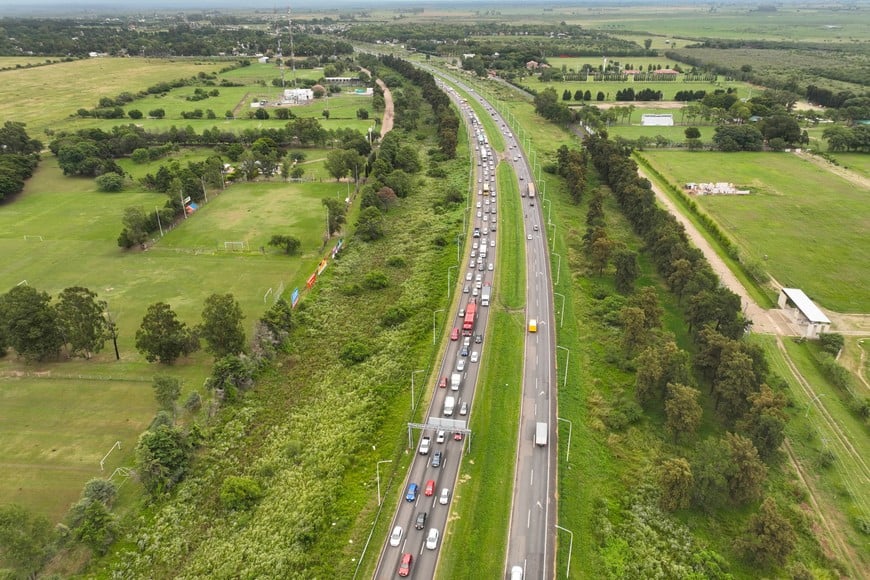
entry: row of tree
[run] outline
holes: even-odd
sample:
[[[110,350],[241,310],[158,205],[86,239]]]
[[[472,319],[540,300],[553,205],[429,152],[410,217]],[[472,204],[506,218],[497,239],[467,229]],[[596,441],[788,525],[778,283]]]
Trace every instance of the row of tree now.
[[[31,177],[38,164],[42,143],[35,139],[30,138],[25,129],[25,124],[18,122],[6,121],[0,131],[0,201],[22,191],[26,180]]]

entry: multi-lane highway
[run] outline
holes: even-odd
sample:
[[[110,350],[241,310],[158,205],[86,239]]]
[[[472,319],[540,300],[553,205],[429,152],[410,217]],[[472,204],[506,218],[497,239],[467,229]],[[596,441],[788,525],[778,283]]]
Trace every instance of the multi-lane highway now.
[[[470,224],[473,229],[471,248],[457,270],[461,298],[451,326],[451,335],[434,387],[435,392],[422,427],[416,426],[412,429],[411,443],[414,447],[415,456],[402,489],[402,497],[390,527],[390,537],[386,537],[374,578],[394,578],[410,554],[410,575],[416,578],[432,578],[443,539],[462,453],[472,437],[466,427],[473,409],[473,398],[481,359],[487,346],[485,331],[489,312],[488,295],[492,288],[496,264],[498,212],[493,152],[473,112],[455,96],[474,138],[476,167],[475,185],[469,199]],[[421,447],[424,436],[429,438],[429,451],[423,455]],[[434,534],[437,529],[437,541],[426,541]],[[435,466],[437,453],[440,460]]]
[[[476,114],[451,88],[444,86],[461,110],[475,145],[476,178],[470,201],[470,221],[474,230],[471,250],[463,262],[460,286],[463,292],[451,339],[437,381],[447,386],[437,387],[422,430],[414,430],[415,457],[402,489],[403,496],[390,527],[391,537],[385,538],[375,578],[392,578],[409,568],[409,575],[416,578],[433,578],[461,459],[466,439],[455,441],[452,434],[463,431],[470,416],[480,358],[486,345],[485,331],[489,308],[481,305],[482,295],[474,296],[476,288],[480,292],[493,281],[498,218],[495,167],[499,161]],[[553,322],[552,289],[545,226],[530,167],[520,144],[496,109],[478,94],[453,77],[448,81],[475,96],[501,132],[507,145],[501,160],[512,164],[518,178],[525,231],[527,282],[526,322],[536,320],[535,332],[527,332],[524,350],[524,364],[516,466],[505,577],[517,566],[522,567],[524,579],[553,577],[556,514],[555,503],[556,396],[553,383],[555,368],[555,331]],[[470,337],[467,356],[463,356],[463,317],[473,300],[479,312]],[[548,445],[535,445],[536,423],[547,424]],[[452,376],[461,360],[465,360],[458,391],[451,391]],[[422,437],[430,437],[430,449],[426,455],[419,454]],[[455,397],[455,410],[446,417],[445,399]],[[437,545],[427,541],[433,528],[438,531]],[[436,451],[442,453],[440,467],[432,466]],[[436,442],[440,428],[445,431],[443,444]],[[411,483],[418,486],[417,495],[408,495]],[[425,67],[438,77],[445,77],[440,71]],[[468,404],[468,414],[461,414],[462,403]],[[426,520],[422,527],[418,522],[424,512]],[[427,487],[432,488],[432,496],[426,495]]]

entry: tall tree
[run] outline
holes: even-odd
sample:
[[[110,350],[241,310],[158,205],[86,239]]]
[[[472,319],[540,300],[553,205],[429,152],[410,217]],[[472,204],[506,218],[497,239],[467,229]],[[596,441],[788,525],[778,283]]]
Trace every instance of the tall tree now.
[[[659,304],[658,297],[654,288],[650,286],[645,286],[629,300],[631,305],[642,309],[644,313],[645,323],[648,329],[661,328],[661,317],[664,311]]]
[[[45,562],[48,544],[51,537],[52,526],[46,518],[32,513],[25,508],[16,504],[0,505],[0,559],[16,573],[8,577],[32,578]]]
[[[630,294],[634,289],[634,284],[639,274],[637,262],[637,254],[631,250],[625,249],[618,250],[614,256],[615,274],[615,285],[618,292],[625,294]]]
[[[186,324],[178,320],[176,314],[167,303],[156,303],[149,306],[140,327],[136,333],[135,342],[137,350],[144,355],[149,362],[159,361],[164,364],[171,364],[178,358],[189,354],[199,349],[199,340]]]
[[[789,522],[779,511],[772,497],[767,497],[762,503],[758,512],[751,517],[744,534],[735,541],[735,548],[743,554],[745,558],[758,565],[784,564],[787,558],[794,548],[797,539],[793,528]]]
[[[658,481],[660,491],[659,504],[662,509],[669,512],[689,507],[694,483],[694,478],[691,467],[687,459],[679,457],[665,460],[660,468]]]
[[[726,419],[733,422],[739,419],[749,408],[749,396],[758,390],[757,378],[753,368],[753,361],[748,355],[739,350],[735,342],[728,347],[724,348],[713,385],[713,392],[717,410],[721,410]]]
[[[329,197],[322,200],[323,205],[327,208],[328,216],[328,234],[331,236],[341,230],[341,226],[346,222],[346,206],[343,200]]]
[[[667,431],[677,440],[682,436],[690,436],[694,434],[700,425],[703,411],[698,401],[699,391],[691,387],[677,383],[668,383],[667,388],[667,397],[665,403],[666,422],[665,426]]]
[[[627,306],[620,309],[620,322],[622,329],[622,343],[623,351],[626,357],[632,357],[644,346],[648,339],[648,333],[645,322],[643,310],[635,307]]]
[[[762,384],[759,391],[749,395],[750,409],[737,424],[737,428],[751,439],[761,458],[765,460],[771,458],[784,441],[785,435],[784,431],[788,416],[784,410],[787,402],[783,395],[774,391],[767,384]]]
[[[215,360],[231,355],[236,355],[244,351],[245,345],[245,335],[242,323],[244,316],[238,303],[232,294],[222,294],[224,295],[212,294],[206,300],[202,315],[202,323],[198,328],[199,335],[207,342],[206,350],[215,356]]]
[[[160,424],[156,429],[143,432],[140,436],[136,449],[136,471],[145,488],[154,496],[170,489],[184,477],[189,464],[190,444],[185,434],[178,428]]]
[[[64,338],[73,356],[78,356],[90,359],[92,354],[100,352],[111,335],[108,322],[105,316],[107,309],[107,302],[97,299],[97,294],[87,288],[81,287],[72,287],[64,289],[59,295],[56,307],[59,323],[62,329]]]
[[[729,495],[732,501],[742,504],[755,499],[761,495],[762,487],[767,475],[767,468],[762,462],[751,440],[741,435],[728,432],[721,440],[725,453],[728,458],[728,468],[725,473]]]
[[[156,375],[153,380],[152,385],[156,400],[161,409],[174,412],[175,410],[175,405],[181,394],[181,382],[178,378],[167,375]]]
[[[20,356],[27,360],[40,360],[57,356],[63,344],[63,339],[56,311],[50,304],[51,299],[48,293],[38,291],[29,285],[24,284],[14,287],[0,298],[0,323],[3,327],[2,333],[8,342],[9,346],[13,347]]]

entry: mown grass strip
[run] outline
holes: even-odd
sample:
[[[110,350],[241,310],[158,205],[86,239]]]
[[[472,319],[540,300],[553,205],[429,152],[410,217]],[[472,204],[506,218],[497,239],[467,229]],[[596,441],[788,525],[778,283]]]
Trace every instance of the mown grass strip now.
[[[498,213],[496,281],[489,324],[484,343],[482,372],[478,382],[469,425],[473,432],[471,451],[464,457],[438,571],[439,578],[502,577],[512,496],[518,414],[520,402],[523,360],[525,285],[525,253],[520,204],[513,172],[509,166],[502,164],[498,168]]]

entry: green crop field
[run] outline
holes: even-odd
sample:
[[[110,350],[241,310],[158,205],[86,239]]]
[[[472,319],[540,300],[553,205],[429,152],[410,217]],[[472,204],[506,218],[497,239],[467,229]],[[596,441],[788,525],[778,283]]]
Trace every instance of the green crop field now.
[[[45,158],[23,194],[4,206],[0,216],[0,249],[7,258],[0,272],[0,288],[5,289],[24,282],[54,295],[67,286],[80,285],[93,289],[105,301],[118,324],[121,361],[115,361],[111,346],[92,360],[27,365],[9,356],[0,363],[0,377],[4,377],[0,458],[0,497],[10,497],[57,520],[77,497],[82,483],[99,474],[98,460],[117,439],[123,444],[113,459],[129,459],[137,437],[150,420],[155,407],[149,381],[155,372],[168,371],[184,380],[186,393],[200,385],[207,374],[206,353],[195,354],[191,365],[183,362],[169,368],[147,363],[134,349],[134,334],[148,305],[161,300],[170,303],[184,322],[197,324],[204,300],[210,293],[234,293],[246,316],[245,329],[250,334],[253,323],[265,309],[264,296],[271,287],[273,296],[283,284],[286,296],[308,276],[318,262],[326,216],[319,200],[333,195],[345,196],[346,185],[333,182],[294,184],[276,182],[239,184],[226,189],[147,251],[122,251],[116,243],[124,207],[138,205],[150,210],[164,202],[164,195],[139,191],[110,194],[96,192],[93,180],[62,177],[53,157]],[[267,246],[264,254],[259,251],[273,233],[294,234],[302,240],[301,256],[288,257]],[[223,241],[248,241],[249,253],[223,252]],[[24,481],[37,482],[30,488],[21,485]],[[55,381],[58,376],[82,377]],[[31,409],[29,414],[18,413],[17,409]]]
[[[12,119],[26,123],[30,136],[44,139],[43,130],[47,128],[57,128],[58,122],[81,108],[94,108],[101,97],[114,97],[124,91],[136,92],[163,81],[194,76],[200,72],[211,73],[223,67],[226,63],[208,61],[106,58],[95,58],[26,69],[16,69],[0,72],[0,119]]]
[[[744,98],[748,96],[749,92],[748,84],[721,80],[714,83],[708,82],[659,82],[631,81],[621,82],[588,80],[584,81],[542,82],[536,78],[525,80],[523,84],[539,92],[549,87],[555,88],[560,100],[564,91],[569,90],[573,98],[574,93],[578,90],[591,92],[592,100],[588,104],[595,104],[597,93],[602,91],[605,95],[604,102],[615,102],[617,91],[632,88],[635,92],[645,89],[649,89],[662,92],[664,102],[674,100],[676,93],[680,91],[706,91],[710,93],[720,89],[725,90],[732,88],[736,89],[738,97]],[[644,106],[643,101],[617,102],[621,105],[627,105]],[[572,100],[565,103],[569,105],[582,103]]]
[[[717,220],[736,240],[744,254],[763,264],[774,278],[784,285],[801,288],[825,307],[844,312],[870,312],[870,295],[865,287],[870,274],[870,250],[865,239],[870,227],[867,214],[868,192],[857,190],[852,184],[825,170],[790,154],[754,153],[701,153],[648,151],[645,156],[675,185],[691,182],[731,182],[752,192],[749,196],[709,196],[696,198],[699,204]]]

